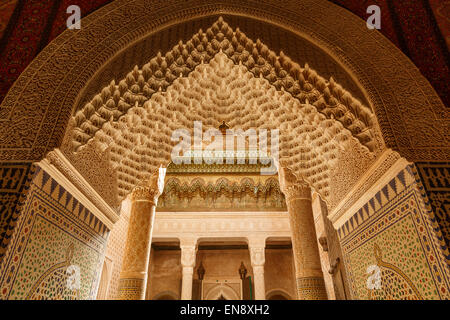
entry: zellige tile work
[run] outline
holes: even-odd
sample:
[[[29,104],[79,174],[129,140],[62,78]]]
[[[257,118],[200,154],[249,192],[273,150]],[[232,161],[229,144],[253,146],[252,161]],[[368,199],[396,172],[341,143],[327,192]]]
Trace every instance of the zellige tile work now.
[[[435,216],[429,205],[422,185],[415,166],[408,166],[402,170],[367,203],[345,224],[339,230],[352,295],[354,299],[449,299],[450,295],[449,288],[450,280],[448,264],[449,250],[442,241],[442,235],[438,227]],[[381,278],[381,284],[378,288],[368,286],[369,277],[374,277],[373,272],[367,269],[376,266]]]
[[[450,183],[450,162],[420,162],[416,164],[418,173],[422,181],[427,194],[438,224],[439,224],[445,243],[450,249],[450,193],[449,189]]]
[[[104,225],[76,199],[43,170],[37,165],[35,174],[25,203],[21,212],[16,229],[0,270],[0,299],[95,299],[97,285],[103,260],[108,231]],[[80,278],[79,287],[73,279],[79,269]]]

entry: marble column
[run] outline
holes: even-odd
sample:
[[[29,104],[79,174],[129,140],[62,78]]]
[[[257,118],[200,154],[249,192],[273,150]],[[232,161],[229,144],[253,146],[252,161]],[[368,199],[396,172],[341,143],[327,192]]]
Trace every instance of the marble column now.
[[[255,300],[266,300],[265,283],[264,273],[265,255],[265,239],[250,239],[248,244],[250,253],[251,263],[253,271],[254,278]]]
[[[285,196],[289,215],[295,268],[298,299],[303,300],[327,300],[326,290],[320,259],[312,208],[311,190],[308,183],[302,179],[298,179],[289,169],[280,167],[279,173],[280,187]]]
[[[165,173],[166,168],[161,168],[156,172],[149,179],[142,183],[134,189],[131,195],[131,211],[122,267],[119,280],[118,297],[119,300],[144,300],[145,296],[145,292],[151,245],[152,230],[157,202],[158,197],[163,191]]]
[[[196,243],[196,239],[180,239],[181,256],[182,276],[182,281],[181,300],[192,300],[192,293],[193,275],[196,259],[197,247]]]

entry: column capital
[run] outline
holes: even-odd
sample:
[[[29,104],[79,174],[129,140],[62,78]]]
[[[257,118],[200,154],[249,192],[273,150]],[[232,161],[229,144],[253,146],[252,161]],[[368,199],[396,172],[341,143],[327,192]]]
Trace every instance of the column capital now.
[[[302,178],[298,178],[292,171],[292,170],[286,167],[280,167],[278,173],[279,177],[280,189],[284,194],[287,201],[295,199],[306,199],[311,200],[311,189],[308,183]]]
[[[131,196],[131,201],[148,201],[152,202],[156,205],[158,197],[160,196],[163,191],[164,187],[164,178],[165,180],[166,168],[161,167],[151,174],[149,178],[143,181],[137,186],[133,190]]]
[[[196,262],[197,244],[197,238],[191,237],[186,238],[181,238],[180,241],[181,254],[182,276],[182,285],[181,300],[191,300],[192,296],[192,287],[194,268]]]
[[[195,265],[196,259],[197,247],[196,242],[189,241],[188,243],[182,241],[180,244],[181,252],[181,264],[183,268],[183,270],[186,268],[193,268]]]
[[[191,237],[187,236],[189,237],[181,237],[179,238],[180,242],[180,247],[196,247],[197,245],[197,237]]]
[[[264,266],[265,262],[265,247],[251,247],[249,249],[250,251],[250,255],[252,267],[254,268],[258,266]]]

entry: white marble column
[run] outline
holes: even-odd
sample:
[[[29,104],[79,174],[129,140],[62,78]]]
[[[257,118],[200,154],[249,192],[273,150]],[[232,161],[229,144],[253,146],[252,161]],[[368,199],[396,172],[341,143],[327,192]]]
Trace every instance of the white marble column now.
[[[265,300],[266,296],[265,287],[264,268],[265,260],[265,238],[250,238],[248,243],[249,249],[254,278],[255,300]]]
[[[193,274],[196,260],[197,244],[197,239],[180,239],[181,256],[182,274],[182,285],[181,300],[192,300],[192,294]]]

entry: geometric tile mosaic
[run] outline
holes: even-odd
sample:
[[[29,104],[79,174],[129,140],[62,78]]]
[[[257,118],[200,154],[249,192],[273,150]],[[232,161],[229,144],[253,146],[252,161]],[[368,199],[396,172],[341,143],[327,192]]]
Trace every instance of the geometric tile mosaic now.
[[[104,256],[108,234],[108,229],[74,197],[57,183],[47,172],[36,166],[35,174],[31,183],[29,192],[4,259],[0,267],[0,299],[95,299],[96,292]],[[79,283],[76,282],[76,274],[79,274]]]
[[[433,212],[429,204],[415,167],[408,165],[361,208],[354,215],[349,221],[338,230],[343,251],[345,266],[353,299],[450,299],[450,262],[449,250],[442,239],[442,235]],[[380,275],[381,287],[374,287],[367,284],[373,278],[376,272]]]
[[[400,171],[398,175],[393,178],[375,194],[376,195],[364,205],[342,226],[338,230],[338,234],[340,239],[344,238],[358,228],[362,223],[366,221],[372,216],[381,208],[401,192],[409,185],[415,181],[415,178],[409,166],[404,170]]]
[[[435,214],[436,219],[442,233],[447,246],[450,248],[450,162],[420,162],[415,164],[419,175],[421,179],[431,205]]]
[[[33,170],[34,166],[30,163],[0,163],[0,264],[3,259],[5,253],[18,219],[21,207],[26,198],[26,194],[33,174]]]

